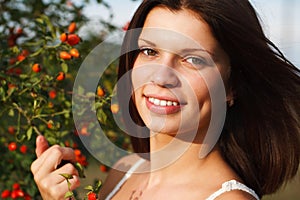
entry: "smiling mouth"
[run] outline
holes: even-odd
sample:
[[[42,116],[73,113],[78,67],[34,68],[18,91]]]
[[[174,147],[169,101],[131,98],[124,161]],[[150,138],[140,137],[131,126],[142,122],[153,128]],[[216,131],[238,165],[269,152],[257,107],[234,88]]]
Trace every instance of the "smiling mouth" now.
[[[177,113],[181,110],[183,105],[178,101],[177,101],[174,99],[163,98],[159,98],[151,96],[144,96],[146,99],[146,105],[149,110],[154,113],[161,115],[167,115]]]
[[[178,106],[180,105],[179,102],[167,100],[163,100],[152,97],[147,97],[149,102],[150,102],[157,106]]]

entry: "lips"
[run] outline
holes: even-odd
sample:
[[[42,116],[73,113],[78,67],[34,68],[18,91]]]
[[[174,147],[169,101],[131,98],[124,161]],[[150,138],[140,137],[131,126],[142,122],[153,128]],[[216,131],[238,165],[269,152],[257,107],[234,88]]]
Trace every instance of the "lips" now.
[[[157,114],[164,115],[173,114],[179,112],[181,109],[182,105],[180,102],[170,98],[157,97],[149,96],[145,96],[146,101],[146,105],[148,109],[152,112]]]

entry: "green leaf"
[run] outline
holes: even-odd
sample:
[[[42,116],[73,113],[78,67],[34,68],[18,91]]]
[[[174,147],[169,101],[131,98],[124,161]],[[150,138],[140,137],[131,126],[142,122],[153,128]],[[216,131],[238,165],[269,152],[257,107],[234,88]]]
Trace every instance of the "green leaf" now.
[[[8,113],[8,116],[13,117],[14,115],[14,110],[12,109],[10,109]]]
[[[40,18],[36,18],[36,22],[37,22],[42,25],[45,25],[44,20]]]
[[[66,192],[66,193],[64,197],[65,198],[67,199],[73,197],[74,195],[75,194],[71,191],[70,191]]]
[[[41,53],[43,53],[41,52],[45,49],[41,48],[39,49],[35,52],[29,55],[28,57],[31,57],[29,58],[34,57],[40,54]]]
[[[86,190],[93,191],[93,187],[91,185],[89,185],[83,188]]]
[[[68,72],[68,65],[65,63],[63,63],[61,64],[62,70],[65,74],[66,73]]]
[[[81,178],[85,178],[86,177],[84,173],[84,169],[82,165],[80,163],[76,162],[74,165],[77,170],[78,170],[79,176]]]
[[[28,75],[27,74],[21,74],[18,76],[22,79],[24,79],[28,78]]]
[[[61,137],[63,137],[69,134],[69,130],[65,130],[67,131],[62,131],[60,134]]]
[[[29,139],[30,141],[33,131],[33,130],[32,126],[30,126],[26,133],[28,141]]]
[[[102,182],[103,181],[99,180],[96,182],[95,189],[94,191],[97,193],[98,193],[102,185]]]
[[[56,31],[53,25],[48,17],[49,16],[44,15],[40,15],[42,16],[40,17],[44,19],[44,21],[48,27],[50,31],[53,38],[55,39],[56,37]]]
[[[62,176],[66,179],[73,179],[73,175],[65,173],[61,173],[63,174],[59,174]]]
[[[105,112],[104,113],[103,109],[98,109],[97,112],[98,119],[101,123],[106,124],[107,120],[107,116]]]

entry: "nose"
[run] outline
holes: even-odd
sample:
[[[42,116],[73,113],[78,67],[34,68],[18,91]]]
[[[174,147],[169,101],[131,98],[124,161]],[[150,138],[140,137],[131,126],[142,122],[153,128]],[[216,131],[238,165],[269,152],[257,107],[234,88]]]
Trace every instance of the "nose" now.
[[[168,62],[162,62],[158,65],[156,70],[155,71],[152,75],[151,80],[153,83],[162,87],[169,88],[173,88],[179,85],[179,78],[174,68],[169,66],[172,65],[176,64],[171,62],[166,61]]]

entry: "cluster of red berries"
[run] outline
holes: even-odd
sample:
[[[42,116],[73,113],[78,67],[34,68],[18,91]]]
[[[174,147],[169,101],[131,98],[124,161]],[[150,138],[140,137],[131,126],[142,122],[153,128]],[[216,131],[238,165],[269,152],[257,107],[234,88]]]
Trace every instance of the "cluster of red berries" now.
[[[61,42],[69,44],[70,46],[74,46],[78,44],[81,40],[81,39],[78,35],[74,33],[76,29],[76,24],[77,23],[73,22],[69,25],[68,30],[68,32],[62,33],[60,36],[60,38]],[[69,60],[72,58],[78,58],[80,57],[80,53],[79,52],[76,48],[72,48],[69,52],[65,51],[61,51],[59,55],[61,59],[65,60]]]
[[[82,166],[86,167],[88,164],[87,160],[85,155],[82,154],[81,150],[77,149],[74,150],[75,156],[76,161],[82,165]]]
[[[68,33],[62,33],[60,37],[61,42],[69,44],[70,46],[74,46],[76,45],[81,41],[80,37],[76,34],[74,34],[74,33],[76,29],[76,24],[77,23],[73,22],[69,25],[68,29]],[[76,48],[72,48],[69,52],[65,51],[61,51],[59,54],[59,58],[60,58],[64,60],[69,60],[73,58],[78,58],[80,57],[80,53],[79,52]],[[32,66],[32,71],[36,73],[39,73],[41,70],[41,65],[38,63],[34,63]],[[61,81],[65,79],[65,73],[61,71],[57,74],[56,79],[57,81]]]
[[[2,191],[1,196],[2,199],[10,198],[15,199],[23,198],[25,200],[31,200],[31,196],[22,190],[19,183],[14,183],[12,187],[12,191],[11,191],[7,189]]]
[[[9,152],[10,151],[16,151],[18,147],[17,143],[15,142],[10,142],[8,145]],[[27,149],[28,149],[26,145],[22,144],[19,148],[20,152],[24,154],[27,153]],[[14,135],[15,134],[15,130],[14,126],[9,126],[8,128],[8,132],[12,135]]]
[[[41,67],[39,63],[36,63],[32,65],[32,71],[36,73],[39,73],[41,71]],[[61,81],[65,79],[65,73],[63,72],[59,72],[56,77],[57,82],[58,81]]]
[[[16,151],[18,147],[16,142],[10,142],[8,145],[9,152],[10,151]],[[26,154],[28,149],[26,145],[25,146],[24,144],[20,146],[19,149],[22,154]]]

